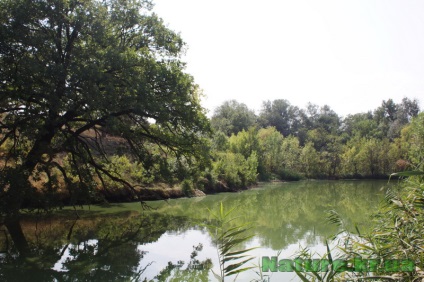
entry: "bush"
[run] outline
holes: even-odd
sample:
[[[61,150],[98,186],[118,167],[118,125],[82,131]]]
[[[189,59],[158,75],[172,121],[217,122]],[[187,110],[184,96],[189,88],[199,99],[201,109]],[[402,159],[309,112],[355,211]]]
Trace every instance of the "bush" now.
[[[192,181],[191,181],[187,179],[181,183],[181,187],[182,191],[183,192],[185,196],[190,197],[194,196],[195,193]]]
[[[129,182],[135,184],[149,184],[153,183],[154,176],[146,171],[141,163],[130,160],[126,155],[119,156],[115,155],[109,158],[110,162],[108,163],[104,163],[104,167],[109,171],[110,171],[111,175],[125,179]],[[118,184],[108,177],[104,175],[104,180],[105,184],[109,187],[116,187],[123,186]]]
[[[298,172],[286,169],[282,169],[278,174],[281,180],[294,181],[298,181],[304,179],[304,177],[299,173]]]
[[[238,153],[232,153],[228,152],[226,153],[219,153],[219,158],[213,165],[213,172],[216,176],[217,181],[224,184],[228,187],[226,188],[235,189],[245,188],[249,185],[256,183],[258,162],[255,151],[247,159],[242,155]]]

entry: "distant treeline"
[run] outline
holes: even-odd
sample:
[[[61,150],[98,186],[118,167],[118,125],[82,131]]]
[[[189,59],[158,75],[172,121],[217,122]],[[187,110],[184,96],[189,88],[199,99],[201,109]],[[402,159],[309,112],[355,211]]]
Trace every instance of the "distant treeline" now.
[[[309,103],[305,109],[301,109],[282,99],[264,102],[258,116],[245,105],[234,100],[226,101],[216,109],[211,119],[211,124],[214,132],[211,149],[214,160],[214,168],[226,167],[218,175],[219,180],[236,186],[246,182],[242,180],[253,178],[240,172],[227,175],[236,167],[248,164],[257,164],[258,180],[270,180],[274,179],[293,180],[304,178],[334,179],[341,178],[378,178],[387,177],[390,173],[405,170],[416,162],[410,150],[418,140],[414,140],[414,126],[420,126],[417,117],[420,111],[418,101],[404,98],[399,104],[390,99],[382,102],[381,106],[373,111],[355,114],[342,118],[327,105],[320,106]],[[411,123],[414,118],[418,121]]]
[[[420,163],[414,150],[421,148],[423,141],[414,134],[424,123],[424,113],[420,113],[418,101],[405,98],[398,105],[391,99],[382,102],[381,106],[373,111],[341,117],[328,106],[307,105],[306,109],[300,109],[285,100],[265,101],[258,116],[244,104],[233,100],[225,102],[216,109],[211,119],[212,135],[203,135],[203,143],[193,147],[198,158],[183,156],[175,157],[153,143],[146,143],[149,163],[140,163],[125,154],[125,148],[117,149],[109,159],[108,169],[134,183],[138,183],[143,187],[157,187],[160,182],[177,188],[172,190],[156,189],[163,192],[161,197],[177,197],[182,195],[193,196],[196,189],[209,193],[244,189],[260,181],[314,179],[379,178],[387,178],[391,173],[409,169]],[[112,181],[107,181],[106,185],[112,193],[109,200],[113,200],[123,190]],[[128,196],[121,195],[120,202]]]

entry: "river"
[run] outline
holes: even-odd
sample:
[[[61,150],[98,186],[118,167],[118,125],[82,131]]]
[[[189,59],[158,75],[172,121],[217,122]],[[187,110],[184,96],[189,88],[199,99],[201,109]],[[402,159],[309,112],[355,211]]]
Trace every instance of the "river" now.
[[[204,267],[211,264],[214,272],[219,272],[217,249],[210,235],[212,230],[204,224],[212,222],[211,212],[218,210],[222,201],[225,210],[234,209],[232,215],[237,217],[231,224],[250,223],[252,237],[242,247],[246,248],[257,247],[248,253],[255,258],[250,263],[260,265],[263,257],[271,258],[278,255],[279,259],[293,259],[303,247],[322,256],[326,252],[325,242],[338,232],[338,227],[327,220],[329,210],[335,210],[346,224],[346,228],[353,231],[355,227],[364,232],[371,227],[371,214],[376,211],[384,196],[388,183],[384,181],[309,181],[261,184],[256,188],[238,193],[223,193],[201,197],[148,202],[149,208],[144,208],[138,203],[104,205],[62,210],[50,215],[30,215],[23,218],[21,224],[27,241],[31,249],[31,254],[21,256],[5,230],[0,229],[0,281],[46,281],[151,281],[216,281],[211,271]],[[258,266],[237,276],[236,281],[299,281],[294,272],[263,272],[261,279]],[[192,256],[194,246],[198,248]]]

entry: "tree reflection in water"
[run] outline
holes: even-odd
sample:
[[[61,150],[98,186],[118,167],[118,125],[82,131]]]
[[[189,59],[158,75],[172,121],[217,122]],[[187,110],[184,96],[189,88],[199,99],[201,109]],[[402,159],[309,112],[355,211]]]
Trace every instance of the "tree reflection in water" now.
[[[156,213],[151,213],[146,217],[136,212],[128,212],[109,216],[97,216],[87,215],[75,220],[68,220],[67,216],[59,217],[46,216],[42,218],[25,218],[20,221],[30,251],[23,254],[19,252],[19,246],[12,244],[10,236],[3,229],[0,245],[4,251],[0,258],[0,281],[142,281],[143,274],[152,262],[143,260],[145,253],[139,245],[157,241],[159,237],[167,231],[185,229],[189,228],[190,224],[185,216],[173,217]],[[199,274],[207,279],[207,275],[211,265],[211,260],[197,261],[197,253],[201,251],[201,246],[196,246],[187,267],[183,268],[183,262],[175,263],[171,262],[158,276],[159,281],[165,278],[191,277]]]

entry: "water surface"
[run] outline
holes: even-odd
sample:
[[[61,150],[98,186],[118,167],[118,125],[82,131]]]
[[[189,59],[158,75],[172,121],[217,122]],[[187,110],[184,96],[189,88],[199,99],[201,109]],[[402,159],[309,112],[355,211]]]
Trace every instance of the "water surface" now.
[[[22,256],[5,230],[0,230],[0,280],[5,281],[27,281],[29,274],[32,281],[141,281],[153,279],[164,281],[215,281],[211,272],[193,267],[195,263],[205,263],[209,258],[213,265],[212,269],[218,271],[217,251],[210,234],[212,229],[205,227],[205,223],[211,222],[210,210],[217,210],[221,201],[226,209],[235,208],[234,215],[239,217],[232,224],[251,223],[253,238],[243,247],[259,247],[250,253],[255,257],[254,263],[258,264],[263,256],[273,257],[279,253],[279,258],[293,258],[301,248],[308,248],[321,254],[325,252],[325,241],[337,233],[338,229],[334,224],[329,224],[327,218],[329,210],[335,210],[344,219],[346,226],[352,230],[356,227],[365,232],[371,225],[370,216],[378,207],[383,198],[387,181],[303,181],[294,183],[283,183],[263,184],[253,189],[239,193],[224,193],[196,198],[149,202],[150,210],[143,210],[139,203],[123,204],[116,204],[100,207],[92,206],[77,210],[79,219],[72,210],[66,210],[51,216],[36,217],[32,216],[25,218],[21,222],[25,236],[32,250],[31,254]],[[267,273],[269,281],[298,281],[293,273]],[[237,281],[250,281],[260,277],[251,269],[239,276]],[[194,258],[190,257],[195,246],[203,246]]]

